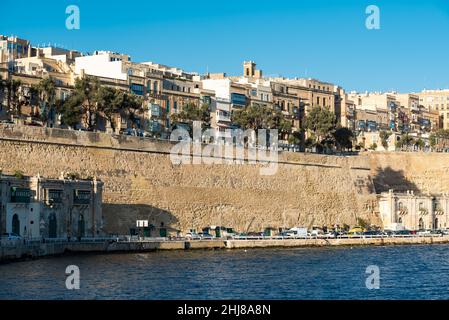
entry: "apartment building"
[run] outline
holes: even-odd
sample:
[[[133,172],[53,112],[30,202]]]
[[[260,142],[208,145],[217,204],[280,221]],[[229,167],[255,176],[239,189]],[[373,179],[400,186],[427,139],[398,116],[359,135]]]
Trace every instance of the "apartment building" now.
[[[419,97],[419,104],[429,111],[437,112],[440,116],[440,127],[444,129],[449,129],[449,89],[445,89],[443,90],[424,90],[418,93],[414,93]]]
[[[85,74],[97,77],[102,83],[122,90],[129,91],[144,98],[146,111],[138,124],[139,128],[166,137],[171,127],[170,116],[182,110],[182,106],[193,103],[198,106],[201,98],[201,84],[198,76],[186,73],[179,69],[157,64],[151,62],[141,63],[133,63],[128,55],[105,51],[96,51],[93,55],[75,58],[75,72],[81,75]],[[121,125],[116,127],[118,131],[128,128],[126,120],[122,119]],[[152,115],[148,119],[145,115]]]

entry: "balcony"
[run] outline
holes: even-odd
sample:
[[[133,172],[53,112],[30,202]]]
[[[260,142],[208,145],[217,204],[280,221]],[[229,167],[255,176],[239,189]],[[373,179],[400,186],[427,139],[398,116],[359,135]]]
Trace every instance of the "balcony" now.
[[[428,214],[428,212],[429,214],[428,209],[424,208],[420,208],[419,210],[419,214],[420,216],[424,216]]]
[[[86,205],[90,204],[91,198],[91,192],[86,190],[75,190],[74,193],[74,198],[73,203],[76,205]]]
[[[231,122],[231,118],[230,115],[222,113],[217,113],[217,114],[216,118],[217,122]]]
[[[11,188],[11,202],[14,203],[30,203],[31,201],[32,194],[30,189],[22,188],[18,188],[15,187]]]
[[[52,190],[48,190],[47,197],[46,196],[45,203],[48,205],[59,204],[63,202],[63,191],[61,190],[56,190],[50,189]]]

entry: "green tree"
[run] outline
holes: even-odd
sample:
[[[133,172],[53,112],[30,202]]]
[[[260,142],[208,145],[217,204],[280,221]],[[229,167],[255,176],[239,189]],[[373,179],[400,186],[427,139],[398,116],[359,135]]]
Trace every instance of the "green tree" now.
[[[292,131],[292,122],[285,118],[281,111],[269,107],[265,105],[256,104],[252,104],[240,110],[234,111],[232,119],[234,123],[238,125],[243,129],[251,129],[255,130],[264,129],[278,129],[280,133],[285,133],[290,134]]]
[[[353,145],[354,134],[353,131],[348,128],[344,127],[341,127],[332,132],[332,136],[335,142],[335,144],[338,150],[352,149]]]
[[[97,102],[97,112],[106,118],[109,122],[113,131],[115,131],[116,127],[114,119],[114,115],[119,114],[122,107],[123,99],[122,95],[117,89],[103,86],[98,89],[96,100]]]
[[[115,97],[113,103],[114,104],[113,108],[116,108],[122,117],[130,120],[133,126],[133,127],[137,127],[137,123],[139,118],[139,114],[143,111],[143,98],[132,93],[119,91]]]
[[[400,140],[396,142],[396,147],[400,148],[402,150],[407,149],[414,144],[414,139],[408,135],[408,133],[406,134],[401,136]]]
[[[45,123],[47,123],[49,118],[49,114],[56,111],[55,109],[56,105],[56,88],[55,84],[51,78],[43,78],[33,89],[37,92],[39,100],[40,112],[39,118]]]
[[[5,84],[6,84],[7,96],[7,108],[10,114],[17,116],[21,115],[21,100],[20,91],[22,84],[20,80],[8,79]]]
[[[288,140],[289,144],[297,145],[301,145],[303,133],[298,131],[294,131],[296,132],[292,132],[292,134],[290,134]]]
[[[210,108],[209,104],[205,103],[198,107],[195,103],[188,103],[182,107],[180,112],[171,115],[171,123],[188,123],[191,129],[194,121],[198,121],[202,122],[202,126],[205,127],[210,124]]]
[[[381,131],[380,134],[381,144],[386,151],[388,148],[388,140],[391,135],[392,134],[386,131]]]
[[[98,81],[99,80],[93,77],[85,76],[83,78],[77,79],[76,78],[74,91],[71,97],[67,101],[67,107],[69,107],[65,112],[69,119],[76,119],[80,112],[82,116],[80,120],[83,120],[85,125],[88,130],[93,130],[96,125],[98,118],[98,108],[97,99],[98,91],[100,86]],[[73,103],[77,103],[80,105],[78,107],[74,106]],[[70,112],[74,112],[74,115],[69,115]]]
[[[415,145],[419,150],[423,150],[425,147],[425,143],[423,139],[420,138],[415,141]]]
[[[311,111],[306,115],[304,123],[304,128],[312,132],[316,138],[316,142],[321,141],[327,138],[331,133],[334,128],[335,130],[336,119],[335,114],[327,108],[313,107]]]
[[[81,95],[72,95],[63,103],[60,112],[61,116],[61,120],[63,124],[73,128],[80,123],[82,119],[84,114],[84,109],[83,111],[82,105],[84,101]]]
[[[369,148],[369,149],[374,151],[374,149],[375,151],[378,147],[377,143],[375,143],[371,144],[371,146]]]

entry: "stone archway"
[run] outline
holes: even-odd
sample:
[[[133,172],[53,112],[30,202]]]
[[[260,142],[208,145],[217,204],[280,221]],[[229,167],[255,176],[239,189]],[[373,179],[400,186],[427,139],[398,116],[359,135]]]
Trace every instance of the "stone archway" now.
[[[420,230],[424,229],[424,222],[422,218],[419,219],[419,224],[418,229]]]
[[[17,214],[14,214],[12,220],[12,232],[18,235],[22,234],[20,232],[20,222],[19,218]]]

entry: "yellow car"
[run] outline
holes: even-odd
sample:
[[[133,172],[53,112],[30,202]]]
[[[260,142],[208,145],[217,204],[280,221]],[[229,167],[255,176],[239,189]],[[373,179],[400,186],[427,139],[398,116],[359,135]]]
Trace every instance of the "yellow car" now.
[[[347,232],[350,233],[363,233],[365,230],[363,228],[359,227],[355,227],[351,229]]]

